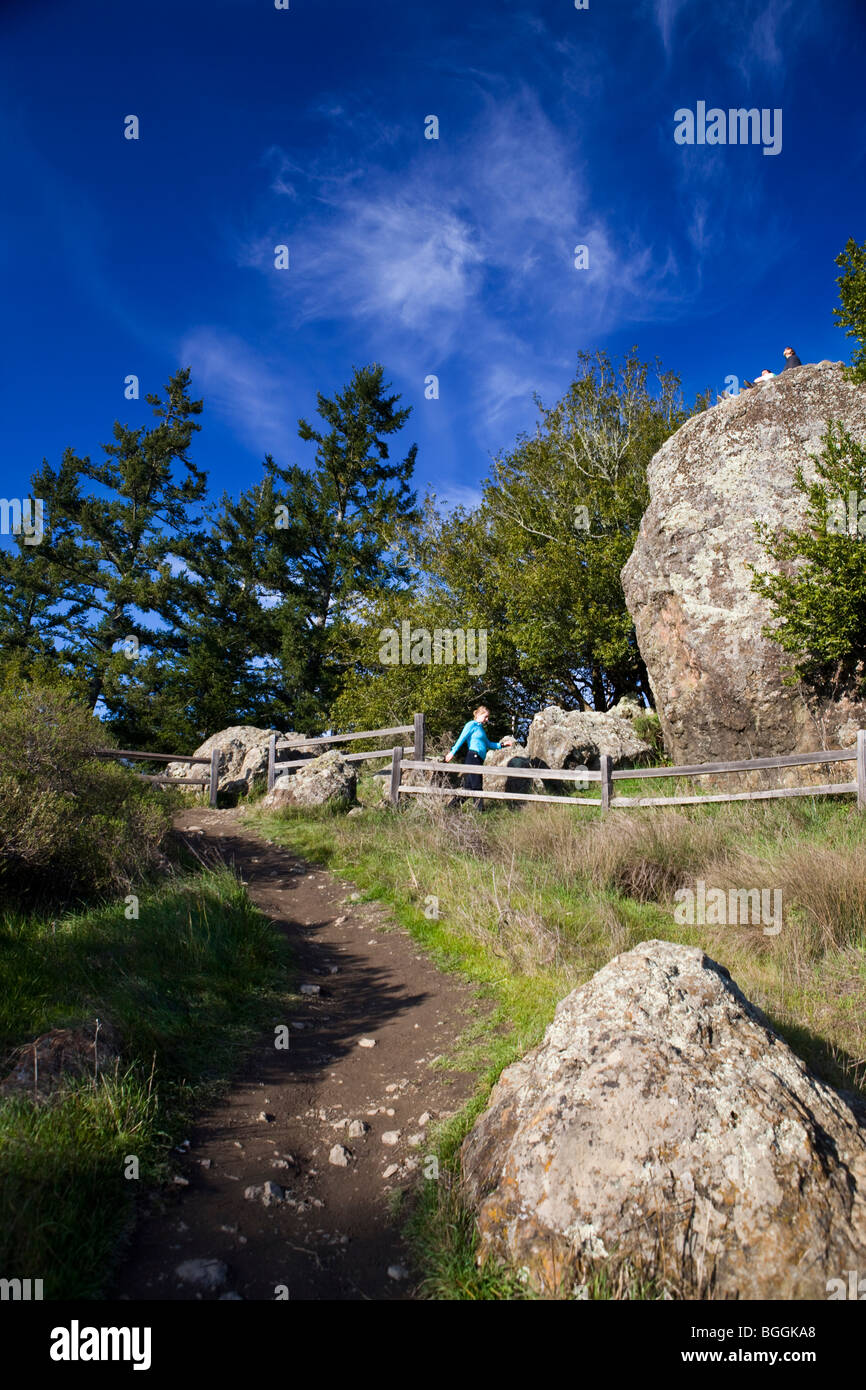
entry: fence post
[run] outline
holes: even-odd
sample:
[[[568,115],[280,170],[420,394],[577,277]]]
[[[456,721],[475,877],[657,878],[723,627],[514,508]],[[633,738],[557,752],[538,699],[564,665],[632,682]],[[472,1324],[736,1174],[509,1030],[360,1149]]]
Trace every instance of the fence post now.
[[[269,793],[273,789],[275,778],[275,771],[276,735],[271,733],[268,743],[268,759],[267,782],[267,789]]]
[[[414,715],[414,760],[419,761],[424,761],[425,755],[425,714],[417,711]]]
[[[211,808],[216,808],[217,804],[217,796],[219,775],[220,757],[219,749],[215,747],[212,751],[211,758],[209,793],[209,804]]]
[[[866,810],[866,730],[859,730],[857,736],[856,778],[857,784],[857,802],[858,810]]]
[[[603,814],[610,809],[610,802],[612,793],[611,756],[607,754],[600,754],[601,785],[601,810]]]
[[[402,746],[394,746],[392,753],[392,759],[390,789],[390,801],[392,806],[397,807],[399,800],[399,789],[401,780]]]

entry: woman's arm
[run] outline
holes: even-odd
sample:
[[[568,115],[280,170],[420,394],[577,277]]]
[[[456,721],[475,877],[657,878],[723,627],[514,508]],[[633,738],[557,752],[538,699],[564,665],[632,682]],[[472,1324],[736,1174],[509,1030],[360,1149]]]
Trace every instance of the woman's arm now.
[[[452,748],[446,757],[446,761],[450,761],[461,747],[468,737],[474,721],[468,721],[464,727],[460,735]]]

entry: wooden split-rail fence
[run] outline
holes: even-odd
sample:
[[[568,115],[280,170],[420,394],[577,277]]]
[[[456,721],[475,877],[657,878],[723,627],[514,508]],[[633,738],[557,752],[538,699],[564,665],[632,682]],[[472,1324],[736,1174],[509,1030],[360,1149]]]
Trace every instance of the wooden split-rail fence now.
[[[423,713],[415,713],[413,724],[345,734],[310,738],[279,739],[275,734],[270,736],[269,745],[267,783],[268,791],[273,789],[276,777],[286,771],[304,766],[309,759],[278,760],[277,753],[289,751],[300,752],[313,749],[321,751],[324,745],[332,745],[345,742],[387,738],[410,734],[414,737],[412,746],[386,747],[379,750],[340,754],[343,760],[349,762],[373,760],[409,754],[416,760],[423,761],[425,752],[425,717]]]
[[[209,806],[216,808],[219,773],[219,750],[215,748],[209,757],[201,757],[173,754],[160,754],[133,750],[115,749],[105,749],[97,750],[97,756],[110,759],[167,763],[183,763],[191,765],[203,765],[209,768],[209,776],[185,778],[165,777],[142,773],[138,774],[141,779],[156,784],[181,787],[190,786],[208,787]]]
[[[825,750],[734,761],[667,767],[613,769],[610,755],[601,754],[599,770],[530,768],[511,767],[506,765],[471,765],[419,759],[403,760],[403,749],[393,748],[390,790],[391,805],[398,806],[400,796],[425,796],[465,797],[527,802],[564,803],[562,795],[488,790],[475,791],[457,787],[428,784],[407,786],[402,779],[405,771],[461,775],[465,773],[549,782],[576,783],[583,788],[588,783],[599,783],[599,796],[569,796],[564,804],[589,805],[605,813],[614,808],[683,805],[856,793],[858,809],[866,811],[866,730],[860,730],[855,745],[845,749]],[[648,796],[614,795],[616,781],[681,777],[693,778],[852,761],[856,766],[855,781],[704,795]]]
[[[856,794],[858,808],[866,811],[866,730],[858,731],[856,745],[846,748],[740,760],[668,767],[613,769],[610,755],[601,754],[599,770],[510,767],[506,764],[474,765],[425,759],[425,714],[416,712],[412,724],[319,737],[283,739],[271,734],[268,746],[267,790],[272,789],[279,774],[304,766],[309,758],[280,759],[279,753],[317,751],[341,743],[412,735],[412,745],[399,744],[370,751],[340,754],[345,761],[356,762],[391,758],[388,801],[396,807],[401,796],[432,796],[592,806],[604,813],[616,808],[687,805],[811,796]],[[614,794],[616,781],[679,777],[694,778],[841,762],[855,763],[856,772],[854,781],[703,795],[627,796]],[[564,796],[548,793],[476,790],[430,782],[410,785],[403,780],[406,771],[457,776],[469,773],[490,777],[562,783],[564,792],[575,783],[582,790],[589,784],[599,783],[599,796]],[[207,757],[161,754],[120,749],[104,749],[98,755],[109,758],[208,766],[208,776],[182,779],[140,774],[144,780],[163,785],[207,787],[210,807],[216,807],[220,756],[217,748]]]

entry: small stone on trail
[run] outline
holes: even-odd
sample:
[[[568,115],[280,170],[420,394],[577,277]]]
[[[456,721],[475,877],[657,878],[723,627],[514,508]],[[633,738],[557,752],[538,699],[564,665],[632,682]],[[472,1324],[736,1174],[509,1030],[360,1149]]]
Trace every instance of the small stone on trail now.
[[[393,1146],[397,1144],[399,1140],[401,1131],[396,1130],[394,1131],[387,1131],[382,1134],[381,1138],[383,1143],[389,1146]]]
[[[268,1207],[282,1201],[284,1196],[284,1192],[283,1188],[270,1179],[264,1185],[262,1191],[262,1201],[264,1206]]]
[[[300,986],[300,993],[304,995],[316,995],[320,994],[321,988],[318,984],[304,984]]]
[[[433,1117],[432,1113],[426,1110],[419,1118],[418,1122],[420,1126],[425,1127],[430,1123]]]
[[[354,1119],[349,1122],[347,1132],[348,1137],[355,1138],[360,1137],[369,1131],[370,1127],[363,1121],[359,1119]]]
[[[269,1112],[261,1111],[257,1117],[259,1121],[263,1121],[269,1123],[273,1123],[275,1120],[275,1116]]]
[[[358,1046],[366,1048],[371,1048],[376,1046],[376,1039],[363,1038],[358,1041]]]
[[[402,1281],[408,1278],[408,1270],[402,1265],[397,1264],[395,1265],[390,1265],[387,1270],[388,1277],[396,1281]]]
[[[382,1175],[385,1180],[395,1175],[399,1170],[399,1164],[391,1164],[387,1166]]]
[[[348,1167],[351,1156],[350,1151],[341,1145],[334,1145],[329,1152],[329,1163],[335,1166]]]
[[[244,1189],[243,1195],[246,1200],[252,1201],[260,1199],[262,1195],[262,1186],[250,1185]]]

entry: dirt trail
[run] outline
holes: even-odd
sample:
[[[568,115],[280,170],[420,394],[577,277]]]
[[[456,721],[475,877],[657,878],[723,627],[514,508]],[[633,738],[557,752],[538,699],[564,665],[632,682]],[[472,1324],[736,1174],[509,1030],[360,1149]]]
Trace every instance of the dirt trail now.
[[[273,1030],[260,1038],[227,1096],[190,1131],[188,1154],[174,1154],[181,1181],[142,1215],[112,1294],[116,1298],[173,1300],[233,1298],[273,1300],[280,1285],[291,1299],[411,1299],[412,1281],[397,1221],[391,1215],[395,1193],[418,1179],[431,1146],[425,1140],[432,1122],[458,1109],[473,1089],[473,1074],[431,1068],[432,1061],[452,1048],[478,1001],[473,989],[456,977],[439,972],[379,905],[347,901],[351,888],[280,847],[256,838],[231,810],[181,812],[176,824],[192,843],[213,845],[241,873],[252,899],[289,938],[298,968],[298,985],[316,987],[273,1024],[290,1025],[289,1050],[276,1049]],[[183,1262],[200,1260],[222,1261],[213,1289],[183,1281],[175,1271]],[[245,1197],[245,1189],[272,1182],[285,1193],[271,1203]],[[347,1167],[333,1165],[328,1156],[337,1144],[350,1151]],[[348,1133],[351,1120],[368,1126],[364,1134]]]

